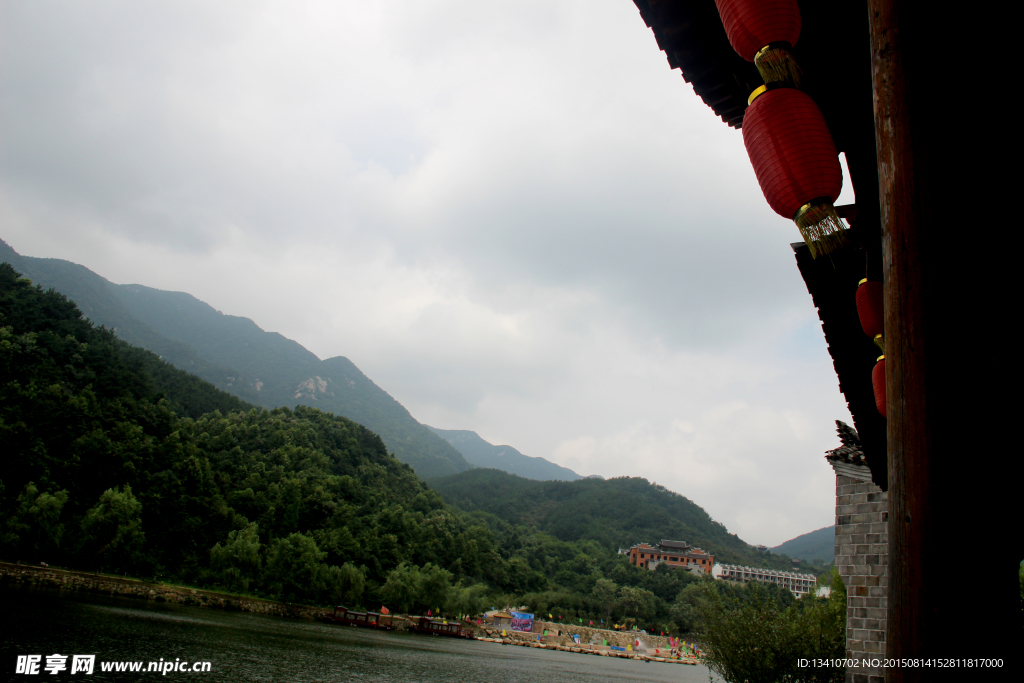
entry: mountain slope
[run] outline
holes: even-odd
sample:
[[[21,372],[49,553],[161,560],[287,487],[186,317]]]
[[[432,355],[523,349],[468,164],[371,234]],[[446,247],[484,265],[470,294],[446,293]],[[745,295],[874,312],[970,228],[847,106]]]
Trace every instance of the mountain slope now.
[[[718,562],[787,569],[791,566],[788,558],[771,553],[761,553],[711,518],[706,511],[688,499],[642,478],[582,479],[570,482],[529,480],[492,469],[475,469],[428,483],[450,504],[469,512],[478,511],[492,514],[512,524],[531,525],[565,542],[593,540],[608,548],[626,548],[636,543],[657,541],[662,539],[681,540],[712,552]]]
[[[0,261],[6,261],[43,288],[54,288],[75,302],[88,318],[115,331],[119,338],[154,352],[169,363],[251,403],[267,407],[307,405],[354,420],[378,434],[398,459],[412,466],[420,477],[440,477],[463,471],[472,467],[457,450],[417,420],[401,405],[343,356],[322,361],[296,342],[276,333],[265,332],[249,319],[221,313],[187,293],[163,291],[139,285],[116,285],[82,266],[64,260],[23,257],[0,240]]]
[[[52,288],[74,301],[87,318],[114,331],[118,337],[131,344],[152,351],[166,361],[203,379],[219,388],[254,404],[263,404],[252,384],[243,382],[238,371],[209,362],[187,344],[171,341],[134,316],[113,294],[112,289],[115,285],[83,266],[58,259],[42,259],[20,256],[0,239],[0,262],[8,262],[32,281],[47,289]]]
[[[111,291],[130,313],[168,339],[188,344],[203,358],[215,364],[236,368],[244,379],[242,386],[251,385],[259,392],[263,403],[269,406],[304,404],[347,417],[378,433],[398,459],[411,465],[421,477],[437,477],[468,469],[469,465],[458,451],[413,418],[405,408],[379,387],[346,358],[338,356],[323,361],[296,342],[277,333],[265,332],[250,319],[223,314],[187,293],[163,291],[135,284],[112,286]]]
[[[436,433],[458,450],[470,464],[477,467],[498,469],[527,479],[572,481],[583,478],[579,474],[567,468],[562,467],[543,458],[524,455],[514,448],[503,445],[499,446],[491,444],[472,431],[464,430],[447,430],[429,427]]]
[[[147,350],[129,345],[107,330],[94,328],[64,295],[43,290],[18,274],[7,262],[0,264],[0,329],[5,341],[2,347],[6,362],[0,364],[6,380],[0,383],[0,392],[6,400],[19,397],[45,398],[57,404],[79,394],[90,394],[91,398],[73,407],[88,416],[94,427],[102,428],[103,419],[97,417],[105,400],[132,402],[138,398],[157,405],[163,398],[178,416],[196,418],[214,411],[223,413],[253,410],[254,406],[170,365]],[[14,410],[0,415],[0,437],[8,447],[36,429],[41,435],[27,440],[28,448],[13,448],[4,452],[28,454],[40,440],[61,438],[71,429],[60,421],[59,409],[32,416]],[[55,454],[54,463],[68,454],[61,451]],[[74,448],[88,448],[92,445],[81,441]],[[38,427],[55,422],[60,424],[59,428]],[[15,466],[20,458],[11,458],[6,464]],[[46,453],[44,447],[33,454]]]
[[[428,563],[464,572],[467,565],[479,571],[491,548],[486,529],[469,530],[409,468],[388,454],[380,437],[354,422],[307,407],[258,410],[116,337],[110,330],[95,328],[64,295],[35,286],[6,263],[0,265],[0,453],[4,454],[0,503],[0,558],[37,561],[43,558],[89,569],[102,567],[148,575],[158,572],[196,582],[252,583],[292,601],[297,594],[320,604],[340,599],[331,593],[346,580],[343,574],[320,564],[359,563],[358,586],[383,584],[385,572],[402,562]],[[177,409],[188,403],[204,404],[217,411],[187,419]],[[248,558],[235,563],[244,544]],[[275,556],[288,557],[274,569]]]
[[[801,535],[773,548],[771,551],[808,561],[818,560],[827,564],[834,562],[835,535],[835,526],[830,526]]]

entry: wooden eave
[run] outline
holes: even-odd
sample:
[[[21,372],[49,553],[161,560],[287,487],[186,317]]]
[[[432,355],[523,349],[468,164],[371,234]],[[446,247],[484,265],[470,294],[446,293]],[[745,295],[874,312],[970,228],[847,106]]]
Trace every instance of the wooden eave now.
[[[659,48],[666,53],[670,68],[680,70],[685,81],[693,86],[695,93],[731,127],[737,128],[741,126],[748,96],[762,81],[754,65],[738,56],[729,43],[714,1],[634,0],[647,26],[651,28]]]
[[[877,165],[874,130],[868,15],[863,0],[840,0],[817,2],[801,1],[802,35],[792,51],[803,71],[803,89],[816,101],[824,116],[839,152],[845,153],[857,208],[851,212],[850,244],[831,256],[812,260],[804,243],[794,244],[798,267],[817,309],[842,392],[846,399],[876,484],[887,490],[886,439],[885,421],[875,408],[871,383],[871,369],[879,352],[861,330],[854,300],[858,281],[866,276],[880,281],[882,260]],[[633,0],[672,69],[679,69],[685,81],[692,84],[696,94],[730,127],[741,128],[749,94],[763,82],[754,65],[736,54],[729,43],[714,0]]]

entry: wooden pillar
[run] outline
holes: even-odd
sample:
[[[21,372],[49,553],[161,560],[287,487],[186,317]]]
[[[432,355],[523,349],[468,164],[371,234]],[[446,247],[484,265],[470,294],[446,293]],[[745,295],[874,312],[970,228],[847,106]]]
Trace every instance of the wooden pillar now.
[[[914,284],[924,281],[919,253],[923,215],[917,200],[922,190],[914,181],[914,157],[900,39],[895,8],[892,0],[870,0],[872,64],[884,264],[889,506],[889,606],[886,645],[886,657],[899,657],[921,650],[922,567],[921,529],[926,520],[930,494],[925,468],[929,445],[924,378],[927,374],[921,289]],[[902,680],[898,674],[889,680]]]
[[[1009,273],[1017,273],[1016,254],[1006,256],[1007,244],[995,243],[979,232],[982,205],[988,196],[1002,196],[993,178],[1003,172],[993,160],[994,109],[977,95],[994,86],[984,76],[997,70],[1001,61],[980,28],[994,18],[976,7],[948,13],[935,4],[902,0],[868,0],[884,262],[889,484],[889,586],[886,654],[889,658],[972,657],[1004,659],[1003,670],[941,671],[931,668],[893,667],[886,672],[887,681],[967,680],[1002,680],[1022,662],[1015,643],[1022,627],[1016,575],[1024,537],[1006,508],[1019,498],[1019,458],[1002,457],[1007,437],[1020,418],[1006,408],[1016,404],[991,368],[1017,367],[1016,351],[1006,347],[1012,315],[1007,315]],[[945,39],[962,40],[966,52],[954,57],[940,47]],[[966,552],[979,552],[979,563],[962,562]],[[987,360],[973,365],[976,352]]]

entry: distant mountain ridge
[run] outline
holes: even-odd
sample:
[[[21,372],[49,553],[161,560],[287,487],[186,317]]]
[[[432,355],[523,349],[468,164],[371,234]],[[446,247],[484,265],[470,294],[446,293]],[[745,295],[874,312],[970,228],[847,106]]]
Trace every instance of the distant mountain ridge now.
[[[84,267],[64,260],[24,257],[0,239],[0,262],[6,261],[36,284],[57,290],[75,302],[94,323],[111,328],[122,340],[154,352],[166,361],[252,404],[268,407],[307,405],[356,421],[378,434],[399,460],[412,466],[421,478],[448,476],[472,467],[458,450],[411,416],[407,410],[343,356],[322,360],[293,340],[276,333],[266,332],[248,318],[226,315],[187,293],[163,291],[140,285],[117,285]]]
[[[818,560],[827,564],[834,563],[835,537],[835,529],[834,525],[803,534],[771,549],[773,553],[785,554],[793,558],[809,561]]]
[[[609,549],[627,548],[636,543],[670,539],[684,541],[713,553],[717,562],[790,570],[792,565],[788,557],[774,552],[764,553],[729,532],[725,526],[711,518],[705,510],[684,496],[641,478],[618,477],[607,480],[584,478],[573,481],[534,481],[493,469],[477,468],[451,476],[429,481],[430,485],[450,504],[468,512],[480,512],[493,515],[508,523],[534,527],[564,542],[594,541]]]
[[[523,454],[513,447],[505,445],[495,445],[486,441],[475,432],[467,430],[446,430],[433,427],[428,427],[459,451],[472,466],[497,469],[525,478],[537,480],[553,480],[574,481],[584,477],[570,469],[560,466],[541,457],[529,456]]]

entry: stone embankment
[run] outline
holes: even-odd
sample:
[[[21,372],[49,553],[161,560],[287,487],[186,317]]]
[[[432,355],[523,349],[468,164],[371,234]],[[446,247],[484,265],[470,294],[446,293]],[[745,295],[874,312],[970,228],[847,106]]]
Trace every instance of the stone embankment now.
[[[634,646],[637,638],[649,649],[664,651],[670,650],[671,646],[668,637],[653,635],[649,635],[631,631],[620,631],[568,624],[534,620],[533,634],[543,633],[546,629],[549,635],[556,635],[558,644],[569,645],[573,644],[572,635],[578,635],[582,644],[603,644],[606,640],[608,645],[621,647]]]
[[[217,607],[222,609],[307,619],[315,619],[324,616],[324,608],[295,605],[262,599],[167,585],[159,583],[100,574],[0,562],[0,583],[28,586],[46,586],[68,591],[83,592],[197,606]]]
[[[326,609],[176,586],[103,574],[0,562],[0,585],[39,586],[69,591],[139,599],[305,619],[321,619],[329,615]],[[649,636],[545,622],[535,622],[535,633],[505,632],[509,635],[501,636],[501,629],[465,625],[483,641],[503,644],[647,661],[695,664],[699,661],[689,656],[674,660],[661,655],[668,653],[668,638]],[[624,647],[633,645],[637,637],[647,646],[645,652],[613,650],[611,646]],[[395,615],[393,622],[396,630],[406,630],[411,623],[411,618]],[[574,634],[579,635],[582,642],[578,644],[570,637]],[[543,635],[544,628],[550,635]]]
[[[674,663],[694,665],[700,663],[698,659],[692,656],[685,656],[678,658],[672,658],[667,651],[661,650],[662,655],[645,652],[614,650],[609,646],[589,644],[581,644],[565,645],[534,640],[530,640],[527,634],[512,636],[489,635],[476,638],[477,640],[505,645],[510,645],[617,658],[622,658],[648,662]]]
[[[670,663],[696,664],[700,661],[692,655],[674,659],[670,656],[671,650],[667,637],[645,635],[632,632],[622,632],[546,622],[534,621],[534,633],[517,632],[486,626],[477,630],[477,639],[488,642],[601,656]],[[633,647],[637,638],[645,645],[641,650],[636,649],[624,650],[620,648]],[[572,638],[573,634],[581,636],[578,645]]]

